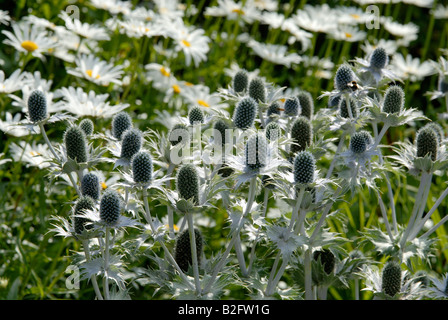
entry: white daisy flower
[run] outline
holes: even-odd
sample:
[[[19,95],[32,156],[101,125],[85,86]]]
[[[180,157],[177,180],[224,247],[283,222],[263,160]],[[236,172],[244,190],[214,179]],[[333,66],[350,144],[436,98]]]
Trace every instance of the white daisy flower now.
[[[390,40],[380,39],[378,40],[374,40],[376,41],[372,44],[367,40],[361,45],[361,49],[367,54],[374,51],[376,48],[380,47],[384,49],[388,55],[392,55],[396,53],[396,52],[400,46],[400,45],[397,41],[393,40]]]
[[[301,43],[302,47],[301,49],[302,51],[306,51],[311,45],[311,43],[312,33],[306,31],[300,28],[292,18],[287,18],[289,19],[286,19],[281,27],[282,30],[287,31],[291,34],[291,36],[288,40],[288,43],[291,45],[297,41]]]
[[[96,84],[106,86],[110,84],[110,83],[114,83],[118,85],[122,85],[121,77],[123,73],[122,66],[120,65],[115,66],[105,61],[104,61],[92,54],[87,55],[82,55],[75,59],[76,67],[74,68],[67,68],[68,73],[77,77],[83,78],[88,80]]]
[[[144,66],[147,71],[146,76],[146,80],[151,83],[154,88],[160,91],[165,91],[171,88],[176,81],[175,77],[173,76],[169,67],[168,66],[155,63],[151,63]]]
[[[181,5],[179,4],[177,0],[154,0],[157,10],[159,15],[164,18],[170,20],[175,20],[183,17],[184,15],[184,10],[183,10]]]
[[[54,23],[44,18],[38,17],[34,15],[29,15],[24,17],[23,16],[23,21],[24,21],[35,26],[39,28],[43,28],[55,31],[58,28],[64,28],[59,26],[58,26]]]
[[[204,107],[204,112],[215,110],[227,108],[227,104],[222,103],[221,99],[219,95],[215,93],[210,93],[210,88],[204,85],[195,85],[190,87],[186,87],[186,90],[180,94],[186,99],[188,104],[192,106],[199,106]]]
[[[448,4],[447,6],[441,5],[443,4],[438,4],[435,9],[434,9],[431,11],[434,16],[435,19],[448,19]]]
[[[90,3],[95,7],[99,9],[102,9],[107,11],[114,15],[121,13],[125,15],[129,14],[130,10],[131,12],[132,2],[128,1],[112,0],[90,0]]]
[[[231,0],[218,0],[218,6],[211,7],[207,7],[204,14],[206,16],[221,17],[225,17],[229,20],[238,20],[239,17],[242,25],[244,22],[250,24],[261,19],[261,11],[254,5],[253,6],[254,1],[246,1],[245,5],[240,4],[235,2]]]
[[[261,23],[267,24],[272,28],[277,29],[281,28],[281,27],[286,19],[286,17],[281,13],[275,12],[263,11],[260,20]]]
[[[34,140],[31,146],[25,141],[20,141],[19,145],[15,143],[12,143],[9,148],[12,158],[17,162],[19,161],[26,164],[27,167],[33,166],[42,169],[49,167],[50,165],[49,160],[53,157],[47,145],[45,144],[37,144]]]
[[[338,25],[337,16],[330,7],[326,4],[318,6],[305,5],[303,9],[299,9],[292,17],[299,27],[309,31],[327,33],[331,33]]]
[[[263,10],[264,10],[272,12],[278,11],[278,1],[272,0],[253,0],[253,5],[258,9],[262,11]]]
[[[27,82],[25,78],[26,73],[22,73],[20,69],[16,69],[6,80],[5,78],[5,74],[3,70],[0,70],[0,93],[12,93],[21,89],[26,82]]]
[[[117,20],[118,28],[121,33],[125,33],[129,37],[140,38],[144,36],[148,37],[161,36],[165,36],[166,34],[165,30],[158,24],[139,20],[135,21],[129,20],[123,21]]]
[[[10,17],[8,12],[4,10],[0,10],[0,24],[9,25],[10,20],[11,22],[11,17]]]
[[[397,37],[403,38],[408,43],[412,41],[417,39],[419,31],[419,27],[415,24],[411,22],[406,24],[402,24],[392,20],[392,18],[388,17],[382,17],[381,22],[385,29],[391,34]]]
[[[346,24],[353,25],[360,24],[364,24],[369,21],[371,21],[371,15],[369,14],[361,8],[357,7],[356,7],[337,6],[339,7],[335,8],[336,12],[338,16],[337,19],[339,24],[345,25]]]
[[[40,133],[40,129],[38,127],[34,128],[34,131],[29,130],[25,127],[20,125],[22,115],[20,112],[15,114],[14,117],[10,112],[6,112],[5,115],[5,119],[4,121],[0,119],[0,131],[2,131],[6,134],[17,137],[21,137],[29,135],[35,133]]]
[[[98,26],[92,25],[86,22],[82,22],[78,19],[74,18],[72,19],[64,10],[58,15],[65,23],[66,28],[71,31],[84,38],[99,41],[106,40],[110,40],[110,37],[105,28]]]
[[[81,37],[74,33],[75,32],[70,31],[65,28],[56,28],[53,36],[55,40],[60,45],[56,48],[54,52],[57,52],[59,48],[63,51],[72,51],[79,55],[80,54],[88,54],[97,48],[97,42],[90,39],[83,39],[81,42]],[[70,54],[71,58],[73,58],[70,62],[74,62],[74,55]],[[62,59],[66,60],[67,58]]]
[[[292,64],[299,64],[302,60],[300,56],[296,53],[292,53],[288,54],[287,51],[288,47],[287,46],[272,44],[266,44],[258,42],[254,40],[250,40],[246,45],[251,48],[254,52],[254,53],[262,58],[275,64],[283,65],[290,68]]]
[[[47,33],[45,30],[39,29],[34,27],[29,24],[23,23],[13,23],[12,26],[13,32],[8,31],[3,29],[2,33],[7,37],[2,43],[13,46],[17,51],[27,54],[29,53],[33,56],[42,60],[46,59],[43,54],[48,53],[49,50],[54,48],[57,44],[49,38]]]
[[[408,79],[412,82],[419,81],[426,77],[435,73],[435,70],[432,64],[428,61],[421,62],[419,58],[413,57],[409,54],[404,58],[402,54],[398,53],[393,56],[391,63],[391,66],[394,73],[398,75],[402,79]]]
[[[159,17],[152,9],[148,9],[144,7],[138,7],[134,9],[129,11],[128,13],[124,15],[124,18],[128,21],[136,21],[136,20],[140,21],[144,21],[148,22],[153,21],[158,19]]]
[[[344,25],[342,25],[330,32],[329,33],[330,37],[335,38],[333,39],[340,40],[350,42],[358,42],[366,39],[367,33],[354,26]]]

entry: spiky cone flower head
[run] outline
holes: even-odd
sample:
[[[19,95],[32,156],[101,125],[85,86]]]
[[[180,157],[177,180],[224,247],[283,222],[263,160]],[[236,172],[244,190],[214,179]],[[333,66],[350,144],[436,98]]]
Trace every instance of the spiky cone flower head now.
[[[259,77],[255,77],[257,78],[252,79],[249,84],[249,96],[254,99],[257,103],[265,103],[266,101],[267,92],[264,81]]]
[[[187,229],[178,235],[175,246],[174,258],[179,267],[183,272],[187,272],[192,264],[192,257],[190,239],[189,230]],[[196,228],[194,228],[194,231],[196,247],[198,263],[200,265],[203,247],[203,240],[201,232]]]
[[[188,117],[188,118],[190,125],[198,124],[202,124],[204,121],[204,114],[202,108],[198,106],[194,106],[189,110]]]
[[[405,99],[405,95],[403,89],[399,86],[393,85],[395,86],[390,86],[386,91],[383,99],[382,106],[382,111],[386,113],[393,114],[399,114],[404,109]]]
[[[93,133],[94,129],[94,124],[92,120],[88,118],[85,118],[87,119],[83,119],[79,124],[79,127],[83,130],[87,137]]]
[[[301,111],[301,107],[299,99],[296,97],[290,97],[285,100],[283,108],[284,108],[284,114],[288,116],[298,116]]]
[[[183,164],[177,173],[176,182],[176,187],[180,198],[187,200],[192,200],[195,205],[199,205],[199,188],[200,190],[199,181],[199,176],[197,170],[195,166],[191,164]]]
[[[88,196],[95,200],[99,200],[101,188],[100,184],[100,180],[97,174],[93,173],[94,172],[89,172],[82,177],[81,184],[81,194],[84,196]]]
[[[123,133],[127,130],[131,128],[132,128],[132,119],[128,113],[124,111],[121,111],[114,116],[112,120],[112,133],[113,137],[119,140],[121,140]]]
[[[436,161],[438,152],[439,142],[436,132],[431,128],[427,127],[423,127],[417,132],[416,139],[416,145],[417,151],[416,156],[422,158],[430,154],[432,161]]]
[[[43,91],[38,90],[34,90],[30,95],[27,102],[28,106],[28,112],[29,120],[34,123],[37,123],[41,122],[47,118],[47,100],[45,95]]]
[[[391,297],[393,297],[400,292],[402,284],[402,271],[401,266],[396,262],[391,260],[387,262],[382,271],[382,292]]]
[[[106,189],[101,198],[99,211],[100,219],[108,225],[113,225],[118,222],[121,214],[122,205],[120,196],[116,190],[110,189]]]
[[[227,123],[227,122],[222,119],[219,119],[214,123],[213,128],[216,132],[214,133],[215,137],[215,141],[220,141],[221,146],[226,144],[226,130],[230,129],[230,127]],[[216,137],[218,136],[219,138]]]
[[[82,217],[83,213],[87,210],[91,210],[93,209],[95,204],[93,199],[89,196],[84,196],[83,194],[76,202],[74,206],[73,213],[73,219],[74,229],[76,234],[81,234],[86,230],[90,229],[94,226],[92,225],[86,225],[90,220],[86,218]]]
[[[370,61],[370,66],[377,69],[381,69],[385,68],[389,61],[389,58],[387,53],[385,49],[381,47],[379,47],[374,49],[374,50],[370,56],[369,63]]]
[[[423,127],[433,129],[436,134],[438,139],[439,145],[445,138],[445,134],[444,130],[440,124],[436,122],[430,122]]]
[[[243,70],[240,70],[234,75],[233,80],[233,88],[236,93],[240,93],[241,94],[245,92],[248,88],[249,82],[249,78],[248,73],[246,70],[242,69]]]
[[[349,147],[352,152],[356,154],[361,154],[365,152],[370,144],[373,142],[373,139],[369,132],[365,131],[361,131],[353,134],[350,139]]]
[[[315,178],[316,162],[314,156],[310,152],[305,150],[306,151],[299,151],[294,159],[293,168],[294,181],[297,185],[301,186],[305,186],[314,182]]]
[[[189,141],[190,137],[189,131],[187,126],[185,124],[181,123],[176,123],[171,129],[168,135],[171,145],[174,146],[178,145],[180,143],[185,144]]]
[[[321,250],[317,250],[313,252],[313,259],[316,261],[320,261],[326,274],[330,274],[333,272],[336,262],[336,260],[334,254],[328,249],[323,249]]]
[[[291,139],[294,141],[291,145],[291,152],[294,154],[300,151],[304,150],[311,145],[313,137],[313,130],[312,125],[309,119],[303,116],[299,116],[294,122],[291,128]]]
[[[281,105],[277,102],[272,102],[268,107],[266,112],[266,116],[269,117],[276,115],[278,115],[278,117],[281,113]]]
[[[121,153],[120,157],[126,159],[130,160],[134,154],[136,154],[141,149],[143,141],[142,132],[138,129],[134,128],[130,128],[124,132],[122,136],[121,149]]]
[[[314,102],[310,92],[304,91],[300,91],[297,96],[300,105],[301,111],[300,115],[310,119],[312,118],[314,111]]]
[[[356,80],[356,77],[351,67],[347,64],[344,64],[340,65],[336,72],[334,79],[334,85],[335,89],[341,92],[350,89],[349,83],[350,83]]]
[[[134,182],[138,184],[147,185],[151,183],[153,175],[153,163],[151,155],[147,152],[143,151],[139,151],[133,156],[131,160],[131,164],[132,174]]]
[[[265,166],[267,161],[268,143],[266,137],[262,133],[258,133],[251,136],[247,141],[245,148],[245,161],[246,167],[252,170],[256,170],[261,168]]]
[[[281,132],[281,128],[279,124],[278,123],[274,121],[275,122],[270,122],[266,127],[265,132],[266,138],[271,141],[273,141],[277,140],[280,136]]]
[[[233,117],[233,122],[236,127],[242,130],[246,130],[253,126],[258,110],[258,106],[257,101],[250,97],[245,97],[240,100],[235,109]]]
[[[88,160],[88,156],[87,141],[86,136],[83,130],[78,126],[74,125],[68,127],[64,134],[64,142],[66,150],[67,156],[69,158],[76,161],[78,163],[86,163]]]
[[[350,118],[350,113],[348,108],[347,99],[346,99],[342,97],[339,101],[339,114],[342,118],[346,118],[346,119]],[[357,118],[359,113],[358,106],[357,102],[352,98],[351,97],[349,98],[350,102],[350,108],[351,114],[353,118]]]

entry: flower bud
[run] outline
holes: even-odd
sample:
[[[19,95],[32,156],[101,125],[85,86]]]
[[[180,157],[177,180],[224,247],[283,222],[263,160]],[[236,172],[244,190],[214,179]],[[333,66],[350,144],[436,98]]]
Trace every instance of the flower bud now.
[[[424,157],[429,154],[431,157],[432,161],[436,161],[437,157],[438,146],[439,144],[437,135],[433,129],[426,127],[422,127],[417,133],[416,137],[417,157]]]
[[[280,137],[281,131],[280,125],[276,122],[270,122],[266,127],[265,131],[266,137],[269,140],[276,140]]]
[[[195,106],[191,108],[188,115],[190,125],[193,125],[197,123],[203,123],[204,121],[204,114],[202,108],[198,106]]]
[[[300,103],[297,97],[290,97],[286,99],[284,103],[284,114],[290,116],[295,116],[299,115],[300,111]]]
[[[242,93],[247,90],[249,81],[249,79],[247,71],[243,69],[244,70],[239,70],[235,75],[233,79],[233,89],[238,93]]]
[[[301,91],[297,96],[300,105],[301,111],[301,116],[304,116],[310,120],[314,112],[314,102],[312,97],[310,93],[306,91]]]
[[[195,204],[199,204],[199,177],[196,169],[194,165],[190,164],[185,164],[179,169],[176,180],[177,190],[179,194],[180,198],[187,200],[192,199]]]
[[[265,166],[267,161],[267,150],[268,144],[266,139],[264,135],[260,134],[255,134],[250,137],[247,142],[245,148],[245,160],[246,166],[253,170],[261,168]]]
[[[39,122],[43,120],[47,117],[47,102],[45,94],[42,91],[38,90],[34,90],[30,95],[28,99],[28,112],[29,118],[31,122],[35,123]]]
[[[249,97],[245,97],[238,103],[235,109],[233,118],[233,122],[236,127],[242,130],[245,130],[253,126],[258,110],[258,106],[256,102],[253,98]]]
[[[174,257],[175,261],[183,272],[187,272],[193,261],[192,257],[190,239],[189,230],[187,229],[178,235],[176,241]],[[198,264],[200,264],[202,254],[203,242],[201,233],[196,227],[194,230]]]
[[[79,127],[83,130],[87,137],[88,136],[92,134],[94,129],[94,125],[92,120],[88,118],[87,118],[85,119],[84,119],[80,122]]]
[[[352,152],[357,154],[361,154],[367,150],[367,146],[371,143],[371,135],[369,139],[369,133],[365,131],[361,132],[358,132],[354,133],[350,139],[349,147]]]
[[[112,136],[121,141],[122,135],[124,132],[132,127],[132,120],[129,114],[124,111],[121,111],[114,116],[112,122]]]
[[[115,190],[111,189],[107,189],[103,194],[100,203],[100,218],[105,222],[111,225],[116,223],[120,217],[121,211],[121,199],[119,195]]]
[[[87,143],[86,138],[84,131],[77,126],[70,126],[65,132],[64,137],[64,141],[66,149],[67,157],[74,160],[78,163],[84,163],[88,161]]]
[[[148,184],[151,182],[153,174],[153,163],[152,158],[150,154],[146,152],[140,151],[133,156],[131,160],[131,164],[133,179],[135,183],[139,183]]]
[[[280,115],[280,111],[281,107],[279,103],[277,102],[273,102],[267,109],[267,117],[270,117],[272,115]]]
[[[355,80],[355,75],[350,66],[346,64],[342,64],[338,69],[335,76],[334,80],[334,84],[335,88],[339,91],[343,91],[349,89],[348,83],[349,83]]]
[[[94,203],[93,199],[88,196],[82,196],[76,201],[73,212],[74,218],[74,227],[75,233],[80,234],[86,229],[90,229],[94,226],[90,225],[85,226],[90,220],[86,218],[81,217],[77,217],[83,214],[85,210],[92,210],[94,207]]]
[[[249,96],[254,99],[257,103],[262,103],[266,102],[266,95],[267,95],[265,86],[264,82],[261,78],[257,77],[257,78],[252,79],[249,84]]]
[[[81,192],[83,196],[88,196],[95,200],[98,200],[100,196],[100,192],[101,188],[100,185],[100,181],[98,177],[95,173],[91,172],[89,172],[82,177],[81,184]]]
[[[294,180],[296,184],[309,184],[314,182],[315,176],[315,171],[316,167],[315,162],[316,162],[314,156],[308,151],[299,151],[296,156],[294,160],[294,169],[293,167]]]
[[[312,139],[313,131],[311,123],[306,117],[300,116],[294,122],[291,128],[291,137],[294,143],[291,146],[291,152],[294,153],[305,150],[312,143]]]
[[[391,86],[386,90],[383,101],[382,111],[391,114],[396,113],[400,113],[401,111],[404,107],[405,99],[405,95],[403,89],[399,86]]]
[[[377,47],[372,53],[370,57],[370,66],[375,68],[378,69],[382,69],[388,64],[389,58],[387,53],[385,49],[381,47]]]
[[[122,134],[121,153],[121,158],[129,159],[130,160],[134,154],[135,154],[141,149],[142,143],[142,134],[140,130],[133,128],[131,128],[127,130]]]
[[[396,294],[401,291],[402,277],[402,271],[400,265],[396,262],[392,261],[388,261],[383,269],[382,274],[382,292],[392,297]]]

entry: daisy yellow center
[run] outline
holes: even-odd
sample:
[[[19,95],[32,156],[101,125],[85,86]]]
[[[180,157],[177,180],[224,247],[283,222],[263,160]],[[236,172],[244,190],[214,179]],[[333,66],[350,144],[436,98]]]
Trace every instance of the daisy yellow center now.
[[[161,74],[166,77],[169,77],[170,76],[170,72],[168,71],[163,67],[161,67],[160,70]]]
[[[188,82],[184,82],[185,85],[189,87],[192,87],[194,85],[192,83]]]
[[[176,84],[175,83],[172,87],[175,93],[179,94],[181,91],[180,87]]]
[[[352,34],[346,32],[345,35],[346,38],[352,38]]]
[[[86,73],[89,77],[93,77],[93,73],[92,69],[88,69],[87,71],[86,69]],[[96,74],[95,79],[99,79],[100,77],[101,76],[97,75]]]
[[[182,40],[183,45],[187,46],[185,47],[190,47],[191,46],[190,42],[186,41],[187,40]]]
[[[198,104],[205,107],[210,107],[210,105],[205,101],[200,99],[196,101],[198,102]]]
[[[34,156],[32,157],[37,156],[42,155],[38,152],[34,151],[30,151],[31,156]]]
[[[360,15],[356,14],[351,14],[350,16],[355,19],[359,20],[360,19]]]
[[[244,11],[241,9],[235,8],[237,9],[233,9],[232,12],[235,13],[236,13],[240,15],[244,15]]]
[[[150,30],[150,29],[146,27],[144,30],[146,31],[144,32],[149,32]]]
[[[104,191],[107,187],[107,186],[105,182],[101,182],[101,186]]]
[[[28,52],[32,52],[38,49],[38,45],[34,42],[29,40],[26,40],[21,43],[21,47],[28,51]]]

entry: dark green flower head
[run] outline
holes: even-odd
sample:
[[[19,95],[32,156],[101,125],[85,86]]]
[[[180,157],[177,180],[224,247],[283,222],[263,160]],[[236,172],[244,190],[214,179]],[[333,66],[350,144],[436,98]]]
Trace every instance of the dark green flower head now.
[[[360,154],[366,151],[369,144],[371,143],[372,139],[371,135],[366,131],[361,131],[363,132],[357,132],[352,135],[350,139],[349,147],[350,149],[353,153]]]
[[[92,199],[97,200],[99,200],[101,187],[100,186],[100,181],[97,175],[98,174],[92,173],[94,172],[90,172],[86,174],[82,177],[81,184],[81,191],[82,195],[91,197]]]
[[[391,86],[386,90],[383,101],[382,111],[390,114],[399,113],[404,109],[405,99],[405,95],[403,89],[399,86],[393,85],[395,86]]]
[[[142,134],[140,130],[135,128],[130,128],[124,132],[122,136],[121,151],[121,158],[124,158],[130,160],[134,154],[136,154],[141,149],[143,140]]]
[[[101,198],[100,205],[100,219],[105,222],[111,225],[116,223],[120,217],[121,211],[121,199],[117,191],[111,189],[107,189],[103,194]]]
[[[230,128],[226,121],[219,119],[214,123],[214,127],[213,127],[216,132],[214,133],[216,142],[217,141],[221,141],[221,145],[225,145],[226,143],[226,130]]]
[[[346,118],[346,119],[350,118],[350,115],[347,103],[347,101],[345,98],[341,98],[339,101],[339,113],[342,118]],[[358,115],[358,107],[357,103],[354,99],[350,98],[349,97],[350,103],[350,108],[353,118],[356,118]]]
[[[122,135],[124,132],[132,127],[132,120],[130,116],[127,112],[123,111],[121,111],[114,116],[112,120],[112,136],[121,141]]]
[[[265,166],[267,161],[267,153],[268,143],[266,139],[265,135],[258,133],[251,136],[248,140],[245,147],[245,163],[247,167],[254,170],[259,169]]]
[[[85,132],[86,136],[88,136],[92,134],[94,129],[94,124],[92,120],[88,118],[85,119],[84,119],[79,123],[79,127]]]
[[[328,274],[332,273],[334,269],[335,265],[335,257],[333,253],[328,249],[321,249],[323,250],[318,250],[313,252],[313,259],[318,262],[320,258],[321,263],[324,268],[324,271]]]
[[[243,70],[240,70],[234,75],[233,80],[233,87],[234,91],[238,93],[242,93],[247,90],[249,82],[249,78],[248,74],[246,70],[242,69]]]
[[[378,69],[382,69],[388,64],[389,58],[387,53],[385,49],[381,47],[377,47],[379,48],[374,49],[370,57],[370,66],[375,68]]]
[[[245,130],[253,126],[258,110],[258,105],[254,99],[250,97],[244,97],[237,105],[234,112],[233,118],[233,122],[236,127],[242,130]]]
[[[279,103],[277,102],[273,102],[267,109],[267,117],[270,117],[272,115],[280,115],[281,111],[281,107]]]
[[[31,122],[36,123],[44,120],[47,116],[47,102],[45,94],[42,91],[38,90],[34,90],[30,95],[27,102],[28,106],[28,112],[29,118]]]
[[[286,99],[284,103],[284,113],[289,116],[295,116],[299,115],[301,106],[298,98],[294,97],[290,97]]]
[[[151,182],[153,174],[153,163],[151,155],[147,152],[139,151],[132,157],[131,162],[131,166],[134,183],[138,183],[148,184]]]
[[[440,124],[436,122],[430,122],[423,127],[433,129],[436,134],[438,139],[439,145],[445,137],[445,133],[444,130]]]
[[[308,151],[299,151],[294,159],[294,166],[293,170],[294,178],[295,183],[300,185],[309,184],[313,183],[315,179],[315,171],[316,167],[315,160],[314,156]]]
[[[437,160],[437,156],[439,141],[436,132],[432,128],[424,127],[417,132],[416,139],[417,157],[424,157],[429,154],[433,162]]]
[[[266,102],[266,95],[267,95],[265,86],[264,82],[261,78],[257,77],[253,79],[252,79],[249,84],[249,96],[254,99],[257,103],[262,103]]]
[[[67,157],[74,160],[78,163],[84,163],[88,161],[87,141],[85,133],[82,129],[75,125],[68,127],[64,134],[64,141],[66,149]]]
[[[348,89],[350,88],[348,84],[355,80],[356,78],[354,73],[350,66],[346,64],[343,64],[339,66],[339,67],[334,78],[334,84],[335,88],[339,91],[343,91]]]
[[[395,296],[401,290],[402,280],[402,271],[400,266],[397,262],[393,261],[388,261],[383,269],[382,274],[382,292],[383,292],[391,297]]]
[[[300,91],[297,96],[300,105],[301,111],[301,116],[303,116],[309,119],[311,119],[312,116],[314,112],[314,102],[310,92],[304,91]]]
[[[91,229],[94,226],[90,225],[86,225],[90,220],[86,218],[82,217],[80,217],[85,211],[86,210],[92,210],[94,207],[94,202],[92,198],[88,196],[81,196],[76,202],[74,206],[73,214],[74,216],[73,220],[74,222],[74,227],[75,233],[80,234],[85,230]]]
[[[185,124],[181,123],[176,123],[172,128],[169,133],[169,140],[172,146],[174,146],[182,142],[186,144],[189,140],[190,136],[188,128]]]
[[[187,200],[193,200],[194,204],[199,204],[199,176],[197,170],[195,166],[191,164],[184,164],[179,170],[176,179],[176,185],[180,198]]]
[[[187,229],[178,235],[176,241],[174,257],[175,261],[183,272],[188,272],[189,267],[192,265],[192,257],[189,230]],[[198,264],[200,264],[202,254],[203,246],[203,240],[201,232],[195,227],[194,231]]]
[[[188,117],[190,125],[192,125],[205,122],[204,121],[204,114],[202,108],[198,106],[193,106],[189,111]]]
[[[295,144],[291,144],[291,152],[294,153],[304,150],[311,145],[313,137],[313,129],[310,121],[307,117],[299,116],[294,122],[291,128],[291,137],[294,143]]]
[[[270,122],[266,127],[265,131],[266,137],[269,140],[277,140],[280,136],[281,132],[281,128],[279,124],[276,122]]]

